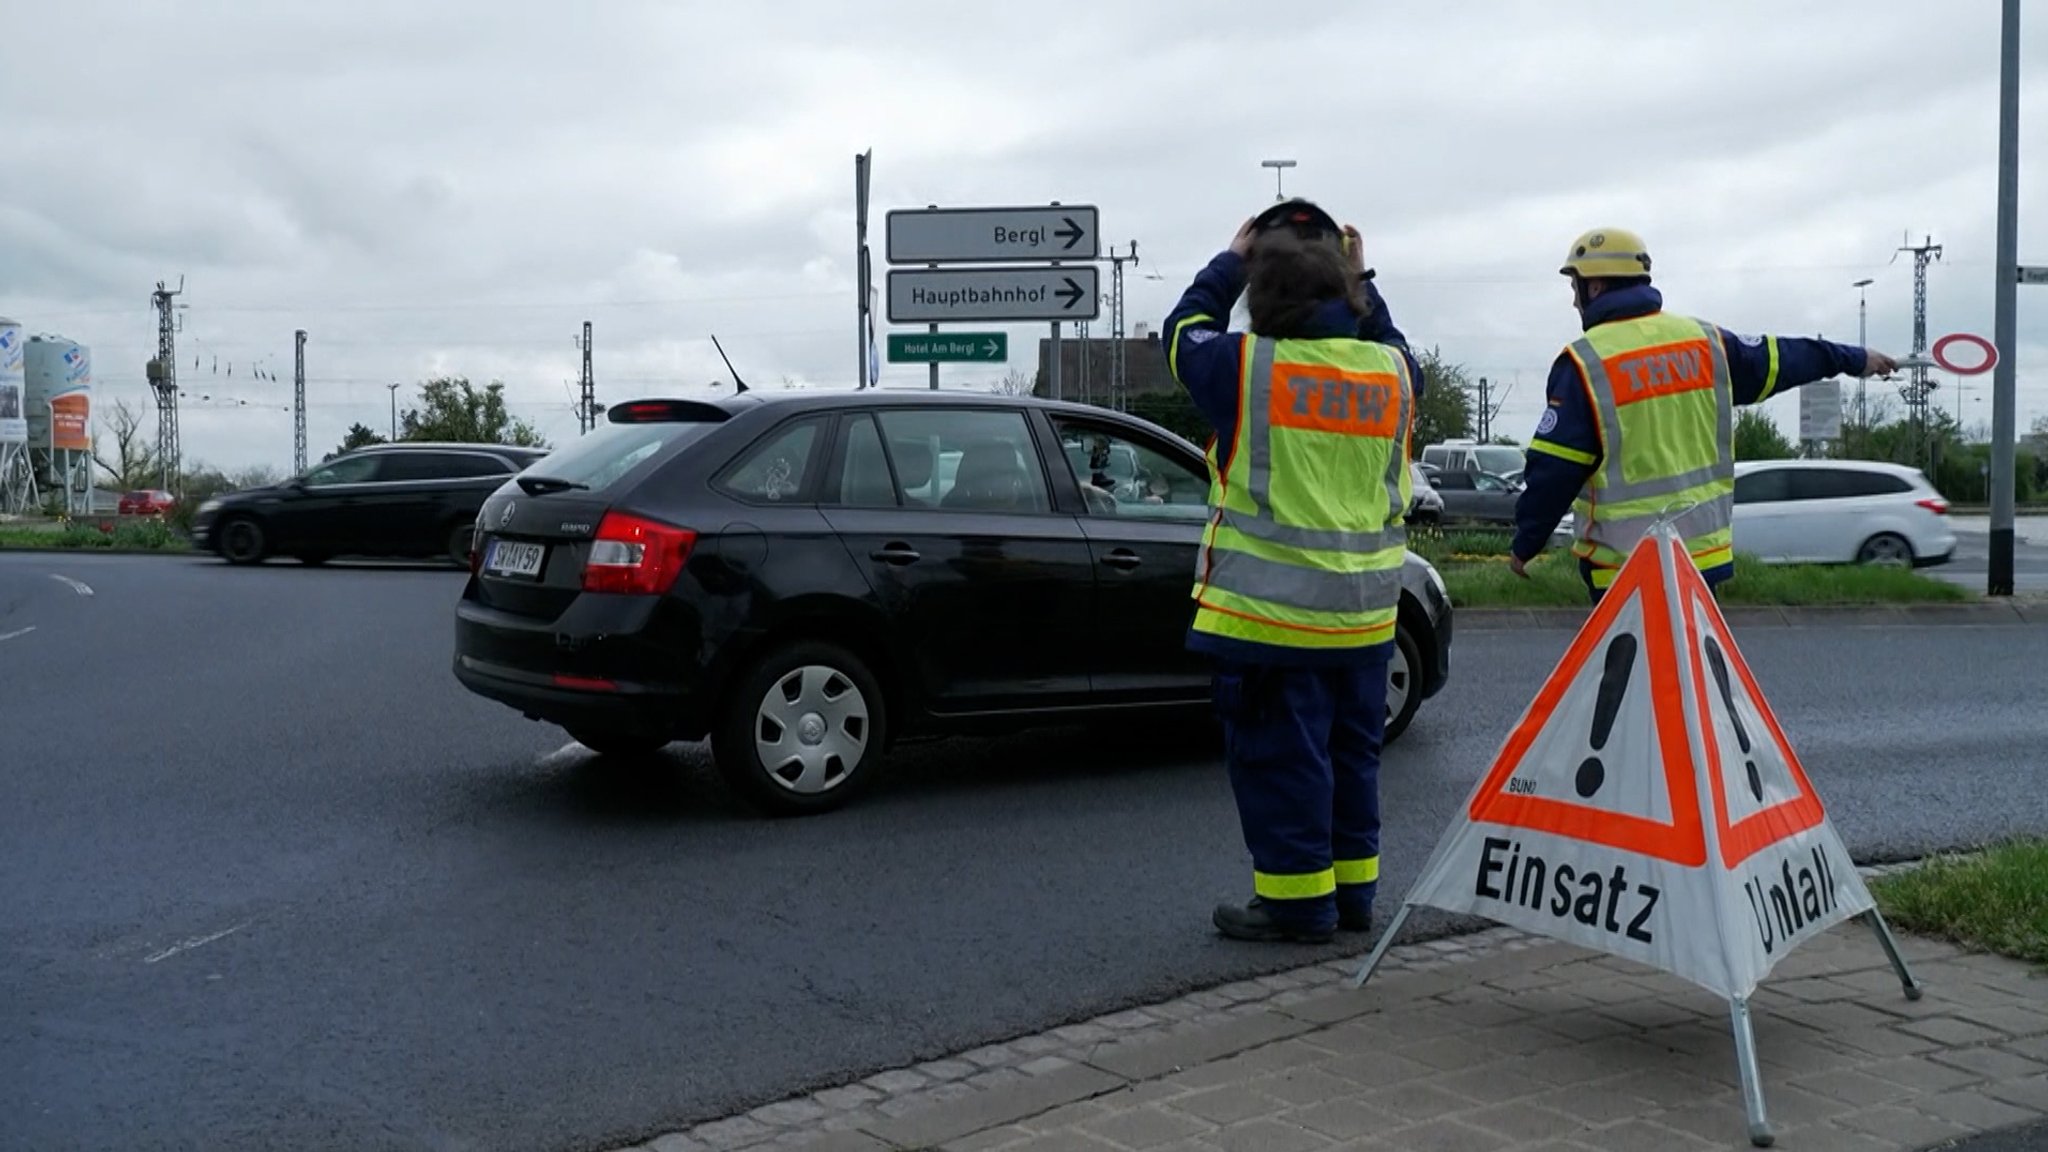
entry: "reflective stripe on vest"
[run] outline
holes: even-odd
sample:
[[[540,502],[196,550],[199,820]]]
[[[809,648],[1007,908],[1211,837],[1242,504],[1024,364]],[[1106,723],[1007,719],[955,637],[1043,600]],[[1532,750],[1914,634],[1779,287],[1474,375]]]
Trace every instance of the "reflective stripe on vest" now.
[[[1733,416],[1732,384],[1718,332],[1697,320],[1660,314],[1596,326],[1567,349],[1585,375],[1599,424],[1605,459],[1574,505],[1577,554],[1593,563],[1595,586],[1604,586],[1635,545],[1660,519],[1669,519],[1703,570],[1732,560]]]
[[[1400,518],[1413,491],[1405,454],[1413,391],[1405,361],[1391,348],[1350,339],[1276,341],[1247,336],[1235,442],[1212,447],[1212,515],[1204,534],[1194,589],[1197,631],[1279,646],[1305,648],[1353,647],[1381,643],[1392,637],[1407,539]],[[1379,479],[1360,490],[1362,474]]]

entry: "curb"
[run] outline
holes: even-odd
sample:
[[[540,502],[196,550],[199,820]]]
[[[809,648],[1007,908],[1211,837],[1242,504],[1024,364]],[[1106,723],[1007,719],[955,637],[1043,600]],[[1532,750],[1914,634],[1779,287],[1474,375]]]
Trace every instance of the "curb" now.
[[[14,554],[33,555],[101,555],[146,556],[189,558],[204,558],[212,555],[197,548],[169,549],[74,547],[0,544],[0,555]]]
[[[2010,599],[1958,603],[1775,606],[1757,605],[1730,605],[1721,610],[1732,627],[1875,627],[1936,624],[1967,625],[2048,625],[2048,604]],[[1454,608],[1456,626],[1462,631],[1538,630],[1577,629],[1585,624],[1591,609],[1573,608]]]

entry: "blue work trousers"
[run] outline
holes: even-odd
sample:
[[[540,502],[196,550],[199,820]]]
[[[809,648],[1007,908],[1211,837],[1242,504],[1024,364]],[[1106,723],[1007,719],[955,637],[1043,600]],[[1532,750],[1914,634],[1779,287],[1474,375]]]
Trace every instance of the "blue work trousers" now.
[[[1388,660],[1385,655],[1354,666],[1313,667],[1219,664],[1214,680],[1218,713],[1225,730],[1228,770],[1254,872],[1254,890],[1277,920],[1319,929],[1335,926],[1340,906],[1356,915],[1369,916],[1378,881],[1380,820],[1378,772],[1385,722]]]

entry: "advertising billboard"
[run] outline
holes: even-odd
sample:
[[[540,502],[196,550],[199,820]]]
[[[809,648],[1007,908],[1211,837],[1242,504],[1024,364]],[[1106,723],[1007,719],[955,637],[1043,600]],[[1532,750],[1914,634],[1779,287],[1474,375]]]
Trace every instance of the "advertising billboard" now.
[[[0,320],[0,444],[23,444],[28,438],[25,395],[24,341],[20,326],[12,321]]]
[[[81,389],[55,396],[51,400],[51,446],[53,451],[88,452],[91,447],[90,420],[90,391]]]

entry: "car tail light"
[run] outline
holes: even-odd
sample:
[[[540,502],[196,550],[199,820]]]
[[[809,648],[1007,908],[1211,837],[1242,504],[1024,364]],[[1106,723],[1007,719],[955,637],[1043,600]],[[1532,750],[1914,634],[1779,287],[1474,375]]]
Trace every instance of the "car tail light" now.
[[[617,685],[613,680],[557,674],[551,678],[554,686],[568,689],[586,691],[616,691]]]
[[[1947,515],[1950,509],[1950,503],[1943,498],[1937,496],[1917,500],[1915,505],[1938,515]]]
[[[665,594],[677,579],[698,537],[694,531],[619,512],[607,512],[599,523],[583,573],[582,588],[589,592],[648,595]]]

